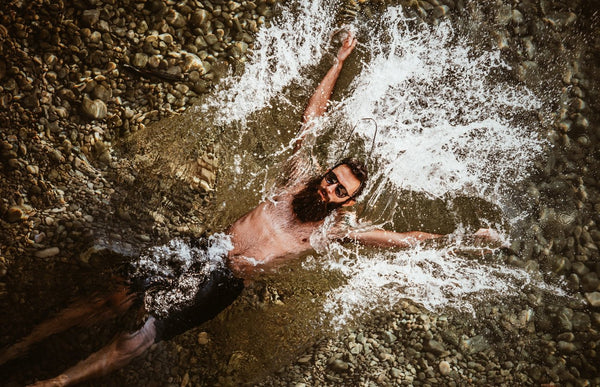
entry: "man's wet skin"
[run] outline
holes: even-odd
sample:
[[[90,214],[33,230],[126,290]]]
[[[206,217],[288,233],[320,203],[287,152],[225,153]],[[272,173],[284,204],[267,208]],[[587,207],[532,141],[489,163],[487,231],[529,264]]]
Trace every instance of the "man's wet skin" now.
[[[294,197],[304,186],[290,189],[260,204],[233,224],[228,231],[231,236],[234,247],[229,254],[229,264],[235,274],[240,277],[252,276],[254,271],[267,269],[284,260],[297,256],[312,249],[310,242],[310,236],[325,220],[307,221],[300,220],[294,210],[292,204]],[[354,204],[354,200],[350,199],[359,188],[361,182],[352,172],[348,165],[341,165],[330,171],[337,181],[329,183],[327,177],[322,177],[319,185],[315,189],[317,198],[324,204],[337,204],[341,206],[349,206]],[[340,191],[346,191],[344,196]],[[314,203],[315,207],[321,203]]]

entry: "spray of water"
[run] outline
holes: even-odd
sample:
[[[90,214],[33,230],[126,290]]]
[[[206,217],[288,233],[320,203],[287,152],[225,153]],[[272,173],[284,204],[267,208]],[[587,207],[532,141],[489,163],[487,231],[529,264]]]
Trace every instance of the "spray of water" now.
[[[280,96],[280,102],[285,102],[285,97],[281,93],[284,88],[292,83],[306,84],[306,78],[302,73],[307,67],[313,65],[323,56],[327,41],[322,37],[330,35],[334,16],[333,3],[308,1],[306,2],[295,2],[280,10],[281,11],[269,27],[261,28],[255,38],[254,46],[243,75],[229,78],[222,83],[215,99],[210,103],[202,108],[206,110],[217,109],[223,113],[216,119],[226,123],[238,121],[244,124],[247,116],[254,111],[270,106],[274,96]]]
[[[356,133],[368,139],[372,138],[374,126],[363,118],[375,119],[379,132],[372,157],[377,168],[372,179],[382,184],[369,186],[366,195],[369,204],[374,204],[387,194],[383,186],[418,192],[433,198],[446,198],[458,195],[479,197],[501,208],[508,202],[516,184],[528,176],[534,160],[542,154],[544,145],[537,128],[527,126],[516,119],[522,113],[528,114],[540,107],[541,101],[524,87],[495,79],[498,73],[507,74],[509,68],[501,59],[499,52],[475,50],[466,39],[457,36],[451,24],[446,21],[436,26],[418,25],[404,17],[401,7],[390,7],[375,24],[356,23],[350,27],[356,30],[365,62],[340,101],[334,103],[331,114],[323,120],[324,126],[342,122],[349,128],[358,123]],[[331,270],[340,270],[348,279],[347,285],[332,291],[325,306],[326,311],[336,315],[335,322],[342,325],[351,315],[359,315],[382,305],[392,305],[401,298],[410,299],[432,310],[451,307],[469,311],[488,294],[514,295],[525,285],[561,292],[533,279],[522,270],[463,256],[455,252],[464,248],[458,230],[445,248],[422,247],[398,252],[358,253],[347,246],[333,244],[325,254],[324,267]],[[256,48],[243,75],[227,81],[217,100],[226,122],[243,121],[250,114],[269,105],[270,101],[285,99],[283,92],[289,84],[303,85],[305,71],[318,63],[333,27],[334,11],[325,1],[293,2],[269,28],[263,28],[257,38]],[[328,162],[334,164],[345,144],[346,136],[342,135],[331,145]]]

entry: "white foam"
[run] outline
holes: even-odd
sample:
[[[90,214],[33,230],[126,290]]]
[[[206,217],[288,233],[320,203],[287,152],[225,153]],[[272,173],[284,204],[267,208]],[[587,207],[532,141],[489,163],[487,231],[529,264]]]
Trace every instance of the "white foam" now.
[[[330,2],[312,1],[297,1],[282,9],[280,14],[272,22],[269,27],[261,27],[255,38],[254,47],[247,61],[243,75],[228,78],[220,86],[220,90],[213,101],[203,108],[208,110],[216,108],[221,112],[218,119],[225,123],[239,121],[243,123],[249,114],[271,105],[272,99],[277,95],[282,103],[286,99],[281,93],[285,87],[293,83],[306,84],[305,70],[319,61],[328,42],[324,38],[330,34],[332,29],[333,15]]]

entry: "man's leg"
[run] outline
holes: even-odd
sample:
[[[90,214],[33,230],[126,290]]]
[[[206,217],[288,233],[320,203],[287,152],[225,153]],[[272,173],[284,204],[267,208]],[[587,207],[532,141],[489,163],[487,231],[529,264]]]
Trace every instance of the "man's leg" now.
[[[36,387],[47,386],[65,386],[77,383],[99,376],[105,375],[128,364],[131,360],[145,352],[155,341],[156,336],[155,319],[151,316],[141,329],[131,334],[120,334],[107,346],[96,352],[55,378],[38,382],[32,385]]]
[[[91,324],[105,320],[125,313],[131,306],[134,300],[134,296],[126,286],[122,286],[108,296],[98,296],[88,300],[82,300],[75,303],[64,310],[54,317],[36,326],[29,335],[25,337],[15,344],[0,351],[0,366],[8,361],[24,354],[28,350],[30,346],[54,334],[62,332],[74,326],[79,325]]]

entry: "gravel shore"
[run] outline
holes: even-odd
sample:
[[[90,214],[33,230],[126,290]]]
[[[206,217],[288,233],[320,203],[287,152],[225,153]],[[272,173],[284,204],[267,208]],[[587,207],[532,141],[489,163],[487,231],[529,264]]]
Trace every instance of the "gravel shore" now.
[[[1,347],[28,333],[32,326],[66,304],[75,295],[96,291],[94,276],[111,276],[99,252],[108,244],[130,257],[146,246],[181,236],[198,236],[205,232],[203,206],[210,201],[219,166],[212,144],[199,145],[182,173],[148,149],[127,142],[138,133],[161,136],[158,120],[185,116],[185,110],[210,94],[219,80],[229,73],[242,71],[246,54],[253,49],[254,34],[276,14],[276,0],[241,1],[39,0],[5,2],[0,7],[0,268]],[[600,135],[600,12],[587,2],[521,0],[480,4],[459,0],[402,1],[408,13],[433,25],[448,17],[464,33],[498,47],[512,67],[512,75],[537,93],[560,90],[558,98],[549,100],[552,117],[539,117],[551,143],[548,160],[539,164],[525,191],[532,217],[520,227],[510,252],[503,255],[504,262],[553,281],[564,280],[572,298],[557,301],[533,289],[523,289],[522,297],[507,304],[502,300],[481,306],[474,317],[456,312],[436,315],[406,301],[323,337],[292,338],[295,347],[279,359],[260,358],[225,343],[231,335],[219,327],[222,322],[245,311],[275,310],[285,297],[277,292],[277,284],[256,284],[226,313],[207,325],[168,342],[161,342],[126,368],[88,385],[190,386],[203,385],[313,386],[448,385],[600,385],[599,355],[600,341],[600,160],[599,153]],[[118,321],[105,327],[82,328],[46,341],[30,357],[0,367],[0,379],[15,386],[49,377],[106,343],[114,333]],[[374,17],[389,1],[345,1],[340,6],[339,20]],[[159,163],[160,173],[148,171]]]

